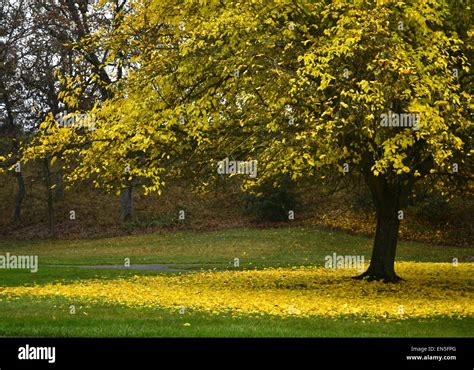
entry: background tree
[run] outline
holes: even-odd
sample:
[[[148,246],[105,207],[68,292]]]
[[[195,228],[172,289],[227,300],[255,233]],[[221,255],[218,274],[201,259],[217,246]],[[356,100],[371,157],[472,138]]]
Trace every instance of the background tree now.
[[[126,1],[114,1],[101,8],[96,8],[90,1],[65,1],[45,0],[37,1],[23,0],[23,1],[2,3],[4,16],[2,22],[5,35],[2,48],[7,62],[1,77],[3,89],[2,100],[4,104],[0,106],[0,111],[5,123],[2,127],[15,140],[6,140],[11,144],[21,140],[28,141],[30,136],[36,134],[40,124],[49,115],[57,119],[59,125],[65,125],[85,112],[92,108],[95,101],[108,99],[109,93],[105,88],[111,81],[111,75],[117,75],[117,69],[110,65],[107,72],[102,64],[107,52],[90,46],[90,36],[100,28],[105,32],[113,27],[119,20],[119,13],[126,11]],[[61,200],[63,196],[63,172],[60,151],[37,153],[35,157],[45,189],[44,197],[47,205],[48,223],[50,234],[54,234],[55,216],[55,200]],[[14,222],[19,223],[20,208],[25,194],[25,182],[23,172],[15,172],[10,166],[22,159],[18,143],[14,146],[7,146],[3,151],[10,153],[9,159],[3,163],[3,167],[18,178],[18,190]],[[74,92],[78,97],[76,106],[61,98],[65,93]],[[17,128],[12,136],[12,127]],[[36,165],[29,169],[36,169]]]
[[[3,1],[0,5],[0,135],[0,153],[10,154],[9,159],[1,163],[4,172],[8,170],[16,163],[14,170],[7,171],[16,178],[17,190],[13,215],[13,224],[20,225],[22,205],[26,194],[24,177],[22,171],[21,165],[17,164],[20,159],[20,147],[25,127],[25,122],[29,117],[29,113],[25,108],[29,101],[30,96],[26,87],[21,79],[21,69],[22,59],[28,54],[22,49],[24,39],[29,36],[30,30],[25,26],[29,18],[23,6],[24,1],[16,4]]]

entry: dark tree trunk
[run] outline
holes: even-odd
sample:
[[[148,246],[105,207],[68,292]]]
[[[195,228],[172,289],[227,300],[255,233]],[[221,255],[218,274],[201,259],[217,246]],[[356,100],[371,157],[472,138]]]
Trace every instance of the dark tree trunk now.
[[[121,191],[120,200],[121,216],[121,220],[124,222],[130,221],[132,219],[133,205],[133,185],[129,185]]]
[[[15,173],[15,175],[17,179],[18,186],[18,190],[15,203],[15,208],[14,212],[13,223],[18,226],[21,222],[21,214],[22,204],[25,197],[26,191],[25,186],[24,179],[21,172]]]
[[[55,196],[56,200],[60,201],[64,200],[64,184],[63,173],[61,168],[59,168],[56,174],[56,181]]]
[[[402,280],[396,275],[394,267],[400,222],[398,219],[398,210],[392,199],[387,199],[385,203],[387,207],[377,210],[377,224],[371,260],[368,270],[356,278],[371,280],[382,280],[386,282],[396,282]]]
[[[409,188],[400,182],[391,184],[382,176],[375,177],[371,172],[366,177],[366,181],[369,187],[376,210],[377,220],[376,230],[371,260],[370,264],[366,272],[359,276],[355,277],[356,279],[379,280],[386,282],[397,282],[402,280],[395,272],[395,263],[396,251],[400,222],[398,213],[406,202]]]
[[[55,235],[55,226],[54,207],[53,192],[52,187],[51,174],[49,164],[49,160],[44,158],[43,162],[44,178],[46,190],[47,207],[48,225],[48,230],[50,235],[53,236]]]

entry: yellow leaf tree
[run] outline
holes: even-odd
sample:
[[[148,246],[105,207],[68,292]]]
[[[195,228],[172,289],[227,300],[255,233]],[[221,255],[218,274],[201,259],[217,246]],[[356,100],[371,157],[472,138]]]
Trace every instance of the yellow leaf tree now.
[[[93,112],[98,116],[97,129],[86,133],[71,132],[55,133],[53,123],[48,134],[38,137],[35,149],[56,146],[58,141],[71,142],[85,140],[90,144],[75,152],[81,160],[73,176],[102,178],[105,185],[118,176],[127,162],[135,175],[147,180],[145,189],[158,192],[163,184],[163,173],[182,168],[196,158],[209,163],[209,169],[215,171],[215,161],[232,153],[258,161],[258,179],[250,179],[245,186],[253,186],[277,174],[285,174],[296,180],[317,174],[360,175],[371,191],[377,217],[374,245],[370,266],[359,278],[399,282],[394,266],[400,220],[417,183],[447,184],[446,179],[459,180],[469,171],[472,98],[463,82],[471,75],[465,51],[472,50],[472,39],[454,32],[450,25],[453,15],[444,0],[406,0],[322,1],[257,0],[252,2],[151,0],[133,2],[133,9],[116,31],[105,37],[113,59],[120,55],[129,62],[125,78],[113,88],[114,97],[96,106]],[[472,24],[468,22],[466,32],[472,34]]]

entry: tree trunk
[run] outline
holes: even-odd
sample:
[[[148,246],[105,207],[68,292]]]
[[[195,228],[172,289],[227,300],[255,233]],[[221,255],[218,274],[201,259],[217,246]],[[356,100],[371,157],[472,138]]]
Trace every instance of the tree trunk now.
[[[18,186],[18,190],[16,198],[14,214],[13,223],[18,226],[21,222],[21,214],[22,204],[25,197],[26,191],[25,186],[24,179],[21,172],[17,172],[19,173],[15,173],[15,175],[17,179]]]
[[[54,209],[53,192],[52,187],[51,174],[49,166],[49,160],[44,158],[43,162],[44,178],[46,190],[48,223],[48,230],[50,235],[53,236],[55,235],[55,230]]]
[[[400,222],[398,219],[398,210],[393,208],[393,206],[389,206],[385,209],[381,209],[377,211],[377,224],[371,260],[368,270],[356,278],[371,280],[382,280],[385,282],[396,282],[402,280],[396,275],[394,267]],[[389,202],[393,202],[391,199]]]
[[[402,279],[396,275],[394,267],[400,222],[398,213],[405,197],[406,191],[400,184],[389,184],[382,176],[376,177],[371,174],[367,182],[371,191],[374,204],[376,209],[377,221],[376,230],[371,260],[367,271],[360,275],[355,277],[355,279],[378,280],[382,280],[385,282],[397,282],[404,279]]]
[[[120,197],[121,216],[121,220],[124,222],[130,221],[132,217],[133,207],[133,185],[130,185],[123,189],[122,189]]]
[[[65,200],[64,199],[64,182],[62,168],[59,168],[56,174],[56,181],[55,196],[56,200],[61,201]]]

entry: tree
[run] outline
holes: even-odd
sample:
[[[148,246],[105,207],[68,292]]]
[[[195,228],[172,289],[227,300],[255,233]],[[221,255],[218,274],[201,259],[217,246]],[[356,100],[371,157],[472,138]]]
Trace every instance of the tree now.
[[[36,130],[47,114],[57,115],[64,109],[64,105],[57,95],[63,88],[54,77],[54,73],[67,73],[77,80],[80,76],[84,77],[90,74],[84,64],[79,61],[72,62],[78,53],[69,44],[84,37],[84,31],[78,36],[78,29],[68,15],[68,9],[80,13],[80,19],[91,27],[102,21],[100,14],[87,18],[87,1],[77,2],[58,2],[54,0],[44,0],[40,1],[22,0],[23,1],[2,3],[0,10],[2,14],[1,20],[0,63],[1,72],[0,79],[0,122],[5,141],[9,141],[9,156],[1,165],[16,177],[18,184],[18,190],[14,215],[14,224],[20,224],[21,207],[26,194],[20,146],[21,141],[28,141],[28,135]],[[47,152],[44,156],[37,156],[41,171],[47,205],[49,232],[54,235],[54,209],[53,186],[60,195],[61,178],[55,183],[53,177],[55,169],[50,162],[50,156]],[[84,95],[80,105],[90,108],[88,97]],[[89,93],[94,90],[94,86],[89,86]],[[55,174],[60,175],[62,171],[58,170]],[[15,163],[15,170],[11,167]]]
[[[102,7],[95,6],[88,0],[72,1],[67,0],[58,2],[53,0],[44,0],[37,6],[39,11],[46,14],[52,21],[50,28],[56,40],[61,40],[65,47],[71,54],[68,60],[62,60],[62,65],[56,68],[55,72],[60,82],[61,92],[58,97],[62,108],[62,119],[67,122],[74,122],[75,128],[83,131],[84,126],[93,126],[95,117],[91,114],[84,117],[84,113],[91,109],[96,101],[102,101],[112,98],[113,91],[109,88],[122,78],[122,66],[117,64],[115,56],[110,58],[109,50],[101,44],[101,33],[110,32],[120,24],[121,17],[128,11],[128,0],[117,0],[104,2]],[[132,195],[134,182],[124,179],[120,182],[121,190],[121,198],[120,203],[122,220],[129,220],[132,214]],[[54,160],[62,157],[63,146],[58,146],[55,150],[48,152]],[[52,109],[50,118],[58,121],[58,112]],[[67,32],[62,32],[56,28],[61,25]]]
[[[121,13],[127,10],[127,0],[114,1],[101,8],[95,8],[90,1],[24,0],[2,5],[1,27],[5,36],[1,39],[0,52],[2,73],[0,77],[0,123],[4,123],[0,129],[10,137],[9,144],[2,152],[11,154],[0,165],[4,169],[10,169],[9,173],[14,174],[19,183],[15,213],[15,223],[19,223],[21,206],[25,193],[25,181],[22,172],[13,171],[12,165],[23,160],[23,155],[20,150],[20,140],[28,140],[29,134],[37,132],[39,125],[49,115],[56,118],[60,126],[84,116],[85,112],[92,108],[95,101],[109,98],[108,84],[112,83],[114,74],[120,76],[116,66],[107,66],[107,70],[102,64],[107,52],[102,50],[91,42],[91,34],[100,29],[105,32],[119,23]],[[39,168],[44,185],[50,233],[54,234],[54,198],[62,198],[63,191],[61,151],[56,150],[51,152],[35,153],[34,159]],[[63,101],[62,96],[72,92],[76,93],[76,105],[69,101]],[[86,121],[93,124],[89,116]]]
[[[21,49],[21,41],[28,36],[29,30],[24,26],[28,17],[21,4],[8,4],[0,3],[0,130],[1,138],[0,153],[10,154],[9,159],[1,158],[0,169],[4,172],[15,164],[15,170],[10,172],[16,179],[18,186],[15,202],[15,208],[13,214],[13,222],[16,226],[21,223],[22,204],[26,195],[24,176],[18,163],[20,159],[19,153],[24,129],[23,122],[28,116],[24,109],[29,97],[25,87],[20,78],[21,74],[21,60],[25,53]]]
[[[132,62],[126,70],[126,79],[114,87],[114,96],[91,110],[99,117],[97,129],[85,135],[56,128],[51,121],[44,123],[52,132],[39,138],[36,144],[44,150],[65,142],[90,143],[68,154],[80,156],[82,165],[73,173],[75,178],[94,176],[110,181],[95,182],[99,187],[119,178],[124,165],[129,164],[134,176],[147,179],[146,191],[159,191],[163,184],[163,174],[172,166],[179,168],[197,158],[208,162],[209,173],[215,173],[216,161],[231,154],[258,161],[258,179],[246,180],[245,187],[257,186],[277,174],[288,175],[294,182],[305,177],[361,174],[370,190],[378,219],[370,267],[359,278],[399,282],[394,266],[399,226],[403,211],[416,189],[415,184],[430,182],[445,189],[461,181],[469,166],[472,128],[469,115],[473,99],[459,81],[471,73],[465,53],[467,39],[452,31],[449,24],[451,8],[442,0],[368,1],[255,1],[247,3],[224,1],[177,2],[176,0],[136,2],[131,12],[106,42],[114,56],[125,55]]]

